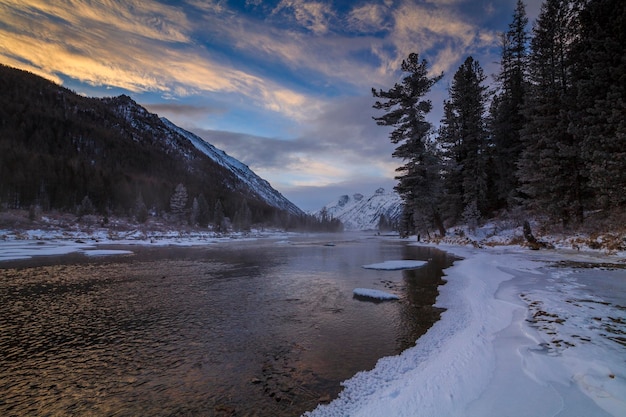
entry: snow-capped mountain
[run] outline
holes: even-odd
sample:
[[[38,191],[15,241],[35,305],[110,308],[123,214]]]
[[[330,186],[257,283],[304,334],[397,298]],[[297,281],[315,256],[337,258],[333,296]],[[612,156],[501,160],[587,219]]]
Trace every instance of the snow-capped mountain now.
[[[256,174],[246,165],[217,148],[198,136],[175,125],[167,119],[163,117],[161,119],[168,128],[182,136],[191,142],[194,146],[197,149],[217,163],[230,171],[242,182],[253,190],[268,204],[295,215],[300,215],[304,214],[299,208],[271,186],[269,182],[263,179]]]
[[[338,219],[343,223],[345,230],[373,230],[378,228],[379,222],[382,214],[391,223],[396,223],[400,217],[402,210],[402,201],[399,195],[393,191],[388,192],[383,188],[378,188],[373,195],[366,197],[363,194],[357,193],[351,196],[343,195],[336,201],[328,204],[318,211],[313,214],[320,219],[325,212],[327,217]]]

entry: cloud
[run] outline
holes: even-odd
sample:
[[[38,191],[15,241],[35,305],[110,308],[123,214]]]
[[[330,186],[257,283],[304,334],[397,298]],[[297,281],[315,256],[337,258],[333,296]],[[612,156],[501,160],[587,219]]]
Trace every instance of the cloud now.
[[[447,72],[465,56],[481,48],[494,45],[497,41],[497,36],[495,32],[483,29],[471,23],[467,15],[460,14],[456,8],[445,7],[459,2],[452,0],[441,2],[437,1],[437,7],[412,1],[406,1],[399,7],[394,10],[394,18],[395,24],[391,37],[396,46],[397,56],[388,64],[393,68],[398,66],[401,61],[411,52],[415,52],[415,46],[419,45],[421,56],[430,55],[429,60],[434,73]],[[443,52],[431,52],[440,48],[444,48]]]
[[[185,2],[190,5],[201,11],[205,12],[216,13],[222,13],[227,11],[227,7],[223,4],[226,3],[222,0],[186,0]],[[259,4],[263,0],[257,0],[255,3]],[[248,1],[245,2],[248,3]]]
[[[366,3],[354,7],[349,13],[347,20],[350,28],[358,32],[366,33],[386,31],[390,29],[389,14],[389,8],[383,4],[375,3]]]
[[[449,69],[473,49],[489,43],[495,38],[490,33],[472,26],[463,16],[455,15],[450,7],[435,7],[430,4],[405,1],[394,9],[384,2],[363,2],[339,15],[327,3],[299,0],[282,0],[269,17],[256,18],[236,12],[220,1],[187,1],[195,7],[192,13],[176,6],[136,0],[125,2],[109,0],[103,2],[70,0],[53,2],[13,1],[0,8],[1,20],[7,23],[0,30],[0,54],[7,61],[59,81],[58,73],[95,86],[114,86],[133,92],[160,92],[163,96],[176,97],[213,93],[243,97],[243,101],[297,120],[305,120],[320,111],[323,97],[339,94],[360,94],[373,86],[383,87],[395,82],[400,62],[419,45],[422,57],[436,46],[446,48],[445,53],[430,52],[429,61],[436,72]],[[303,32],[277,23],[278,16],[289,16],[318,35],[312,37]],[[219,52],[220,47],[236,52],[228,58]],[[359,37],[345,29],[357,30]],[[212,39],[210,44],[203,43],[203,38]],[[287,73],[297,79],[280,77]]]
[[[143,104],[147,109],[155,113],[164,114],[174,114],[178,116],[186,116],[191,117],[200,116],[204,116],[208,114],[221,114],[225,112],[225,109],[203,105],[199,106],[185,104],[173,103],[164,102],[166,103],[159,103]]]
[[[105,28],[107,33],[131,33],[148,39],[172,42],[188,42],[189,38],[185,33],[185,29],[188,25],[185,15],[181,10],[154,2],[148,2],[137,0],[129,0],[121,2],[113,0],[100,1],[67,0],[59,1],[25,0],[4,0],[3,14],[12,15],[12,25],[18,28],[24,24],[32,31],[36,31],[40,24],[48,22],[57,22],[65,26],[82,27],[91,31],[100,32]],[[45,26],[39,33],[46,34]],[[28,11],[30,16],[19,11]],[[30,19],[37,18],[36,23]]]
[[[192,25],[181,11],[174,7],[148,2],[117,3],[112,1],[104,2],[37,2],[33,0],[6,3],[0,10],[2,21],[7,23],[0,30],[0,56],[12,63],[17,63],[58,82],[60,73],[95,86],[114,86],[138,93],[150,91],[179,96],[203,93],[224,93],[240,95],[264,108],[298,119],[310,112],[310,105],[315,105],[315,99],[249,72],[213,58],[210,52],[192,41],[189,34]]]
[[[229,110],[225,107],[220,107],[209,105],[192,105],[175,102],[150,103],[141,103],[150,112],[157,114],[170,120],[175,120],[177,125],[184,126],[197,124],[204,120],[209,120],[221,117]]]
[[[293,139],[285,139],[262,137],[253,135],[194,128],[189,128],[204,139],[248,165],[257,173],[282,190],[294,190],[302,187],[354,183],[360,179],[367,178],[374,189],[380,186],[376,184],[392,181],[399,162],[390,157],[395,146],[388,140],[388,130],[375,124],[371,117],[376,112],[372,108],[373,98],[362,96],[358,97],[338,98],[324,103],[320,113],[303,127],[300,135]]]
[[[319,35],[327,33],[329,29],[329,21],[333,18],[334,14],[328,3],[316,1],[300,0],[281,0],[274,10],[274,14],[287,10],[293,13],[293,17],[299,25]]]

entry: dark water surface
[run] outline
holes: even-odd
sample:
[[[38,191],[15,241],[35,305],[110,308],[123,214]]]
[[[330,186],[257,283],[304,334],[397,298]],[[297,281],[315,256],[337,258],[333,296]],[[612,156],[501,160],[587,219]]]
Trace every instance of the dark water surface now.
[[[0,416],[68,416],[295,416],[335,397],[341,389],[340,382],[363,370],[371,369],[380,357],[397,354],[410,346],[438,319],[440,311],[432,307],[441,281],[442,271],[453,259],[434,249],[407,247],[405,242],[345,235],[290,237],[288,241],[263,240],[187,248],[173,247],[163,248],[129,247],[135,254],[91,259],[75,255],[0,264]],[[362,269],[361,265],[397,259],[431,260],[424,268],[410,271],[379,271]],[[398,294],[401,300],[381,303],[356,300],[351,291],[356,287],[375,288]],[[323,245],[333,239],[336,246]]]

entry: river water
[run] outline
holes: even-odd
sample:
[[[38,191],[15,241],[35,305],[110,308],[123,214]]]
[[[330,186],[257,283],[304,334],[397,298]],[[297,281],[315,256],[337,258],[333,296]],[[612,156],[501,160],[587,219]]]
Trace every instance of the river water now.
[[[78,254],[0,263],[0,415],[163,416],[295,416],[333,398],[341,391],[340,382],[363,370],[372,369],[379,358],[396,354],[409,347],[439,318],[440,310],[432,307],[442,280],[442,269],[450,265],[453,258],[432,248],[408,247],[405,242],[381,238],[339,234],[330,236],[302,236],[279,240],[244,241],[199,247],[131,247],[132,255],[88,258]],[[363,269],[362,265],[400,259],[428,260],[426,267],[407,271],[382,271]],[[401,300],[375,303],[354,298],[351,290],[360,287],[379,289],[399,295]]]

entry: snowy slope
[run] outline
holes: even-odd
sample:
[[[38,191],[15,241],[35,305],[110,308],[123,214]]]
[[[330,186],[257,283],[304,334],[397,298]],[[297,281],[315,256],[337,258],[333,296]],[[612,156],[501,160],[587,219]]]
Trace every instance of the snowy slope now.
[[[328,216],[339,220],[343,223],[345,230],[372,230],[377,229],[381,214],[393,222],[399,219],[402,209],[402,201],[398,194],[394,192],[388,192],[382,188],[378,188],[373,195],[366,197],[361,194],[357,193],[351,196],[343,195],[336,201],[328,204],[322,209],[313,214],[319,218],[325,208]]]
[[[267,181],[263,179],[256,174],[247,166],[194,134],[183,129],[175,125],[165,118],[161,118],[162,122],[171,130],[188,140],[200,151],[219,164],[234,173],[237,178],[257,193],[261,199],[270,205],[281,209],[298,216],[304,214],[301,209],[287,199],[270,185]]]

